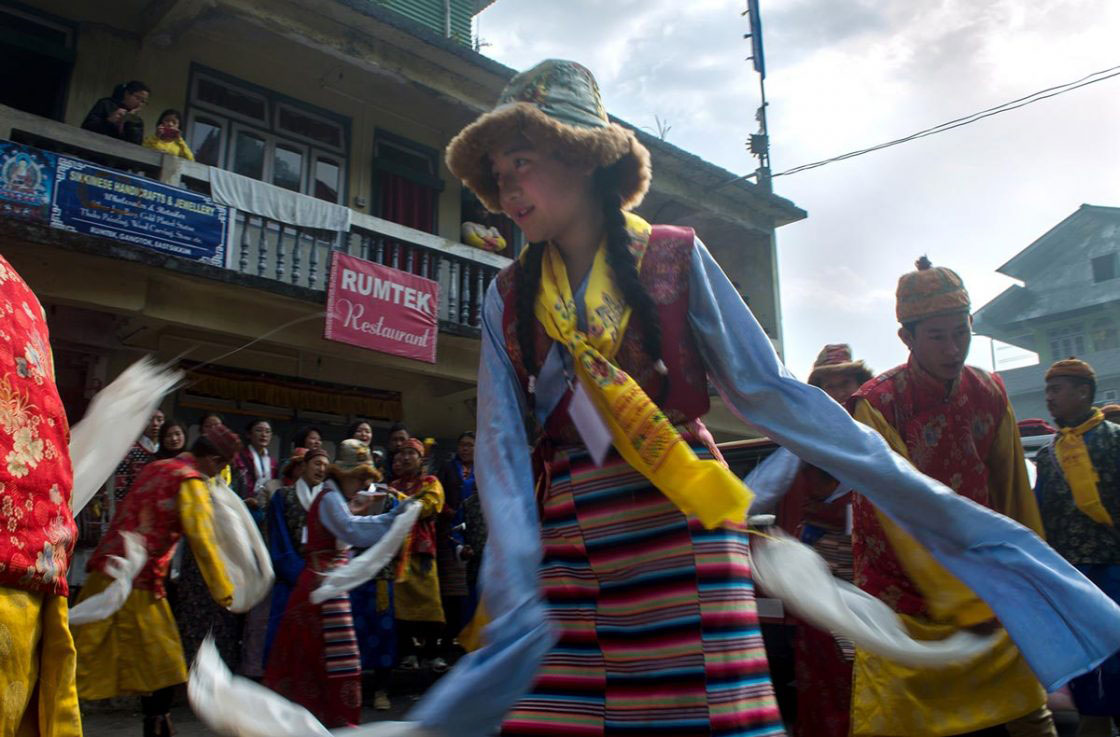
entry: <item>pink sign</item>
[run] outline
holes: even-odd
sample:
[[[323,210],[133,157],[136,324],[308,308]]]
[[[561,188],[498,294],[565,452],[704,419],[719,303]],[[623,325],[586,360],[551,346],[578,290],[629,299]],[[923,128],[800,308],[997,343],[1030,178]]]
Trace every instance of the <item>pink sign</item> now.
[[[333,255],[328,293],[325,335],[326,339],[435,364],[439,298],[437,282],[335,251]]]

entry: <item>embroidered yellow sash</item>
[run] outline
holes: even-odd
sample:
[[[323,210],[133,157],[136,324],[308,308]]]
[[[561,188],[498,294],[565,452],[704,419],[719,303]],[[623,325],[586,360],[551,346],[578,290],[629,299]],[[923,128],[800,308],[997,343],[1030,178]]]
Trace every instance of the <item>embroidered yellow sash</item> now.
[[[1093,465],[1083,438],[1084,434],[1096,427],[1105,420],[1100,408],[1094,408],[1092,415],[1085,422],[1075,427],[1064,427],[1059,429],[1059,434],[1055,442],[1055,452],[1064,475],[1070,487],[1075,504],[1081,511],[1096,522],[1112,526],[1113,520],[1101,501],[1098,487],[1099,477]]]
[[[664,414],[633,379],[612,363],[632,313],[613,283],[603,244],[599,247],[590,270],[585,298],[587,333],[578,329],[578,314],[563,260],[556,246],[548,244],[542,257],[541,285],[534,311],[550,337],[571,350],[575,372],[611,433],[613,444],[622,457],[686,514],[697,517],[707,528],[714,528],[724,521],[743,522],[753,493],[720,462],[699,459]],[[626,225],[631,234],[631,249],[639,266],[650,236],[651,226],[639,217],[626,212]]]

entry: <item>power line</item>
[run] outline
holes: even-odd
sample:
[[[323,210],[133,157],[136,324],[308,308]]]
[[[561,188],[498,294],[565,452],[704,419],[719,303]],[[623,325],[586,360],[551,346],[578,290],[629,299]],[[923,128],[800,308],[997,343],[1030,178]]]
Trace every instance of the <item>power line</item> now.
[[[821,167],[833,163],[846,160],[891,147],[965,126],[987,118],[1088,86],[1120,75],[1120,65],[1092,73],[1073,81],[1043,89],[1022,97],[961,117],[916,132],[907,136],[792,168],[772,175],[773,177],[786,176]],[[728,184],[755,176],[751,174],[724,183]]]
[[[1043,100],[1051,98],[1120,75],[1120,66],[1089,75],[1077,81],[1039,91],[1028,96],[920,131],[905,137],[808,164],[801,165],[773,175],[777,177],[798,173],[894,146],[954,129]]]

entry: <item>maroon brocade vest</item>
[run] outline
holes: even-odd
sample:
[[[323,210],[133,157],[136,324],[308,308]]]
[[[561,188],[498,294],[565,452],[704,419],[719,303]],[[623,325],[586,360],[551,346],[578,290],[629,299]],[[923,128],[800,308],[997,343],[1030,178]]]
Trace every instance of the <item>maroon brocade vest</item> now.
[[[632,314],[614,362],[632,377],[661,408],[673,424],[683,424],[699,418],[708,412],[710,405],[706,372],[688,322],[689,283],[695,236],[692,228],[654,225],[639,271],[640,280],[656,306],[662,329],[663,360],[668,370],[667,376],[659,375],[654,368],[655,360],[647,354],[642,345],[642,315]],[[517,315],[514,285],[520,272],[514,264],[505,268],[498,276],[498,289],[504,304],[503,328],[508,354],[521,382],[523,392],[528,392],[528,380],[517,335]],[[578,442],[578,437],[567,415],[568,392],[548,420],[545,431],[555,441],[565,443]],[[542,324],[535,320],[537,362],[542,364],[552,343]],[[665,380],[669,382],[668,393],[662,398]]]

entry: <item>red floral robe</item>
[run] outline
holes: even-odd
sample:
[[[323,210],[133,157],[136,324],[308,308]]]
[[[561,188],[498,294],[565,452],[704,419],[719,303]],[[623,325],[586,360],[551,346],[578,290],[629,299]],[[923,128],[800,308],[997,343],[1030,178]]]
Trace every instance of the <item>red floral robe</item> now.
[[[0,254],[0,693],[0,733],[80,737],[82,731],[74,671],[76,654],[67,625],[67,570],[72,556],[77,532],[70,506],[73,474],[68,450],[69,426],[54,380],[54,370],[45,312],[30,288]]]
[[[178,511],[177,499],[182,483],[190,479],[195,479],[205,482],[205,476],[184,456],[151,462],[141,470],[130,491],[118,508],[110,526],[87,565],[88,572],[104,572],[110,556],[125,556],[122,530],[141,535],[149,559],[133,582],[133,588],[153,591],[158,599],[166,598],[166,581],[171,561],[183,532]]]
[[[947,393],[945,384],[916,367],[910,363],[893,369],[868,382],[852,399],[853,404],[863,398],[893,426],[905,444],[911,461],[919,470],[979,504],[990,507],[988,456],[1007,410],[1008,402],[1002,383],[997,376],[966,366],[958,383]],[[855,583],[902,613],[916,615],[928,613],[927,605],[913,581],[908,577],[888,540],[876,514],[874,505],[861,495],[855,495],[853,506],[853,539]]]
[[[66,574],[77,531],[70,507],[72,472],[69,454],[69,425],[55,384],[53,363],[45,314],[34,293],[9,264],[0,255],[0,585],[66,597],[68,593]]]
[[[967,366],[951,385],[924,372],[913,360],[866,383],[848,403],[854,417],[877,430],[897,452],[904,455],[922,472],[972,500],[1039,532],[1042,524],[1029,482],[1015,420],[1000,378]],[[968,733],[1033,715],[1045,702],[1045,692],[1005,630],[996,630],[994,644],[983,654],[965,663],[936,668],[909,668],[857,648],[853,672],[851,730],[854,735],[897,735],[935,737]],[[989,606],[936,562],[928,552],[880,513],[869,500],[857,494],[853,503],[854,583],[894,609],[915,637],[940,640],[966,628],[995,619]]]

